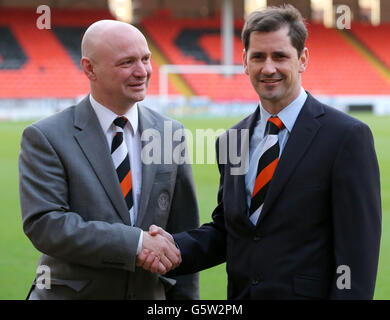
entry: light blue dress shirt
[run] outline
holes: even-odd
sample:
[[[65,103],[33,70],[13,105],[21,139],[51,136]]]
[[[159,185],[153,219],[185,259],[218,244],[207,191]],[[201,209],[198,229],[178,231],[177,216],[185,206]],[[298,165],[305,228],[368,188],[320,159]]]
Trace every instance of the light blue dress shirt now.
[[[267,112],[262,106],[260,101],[259,105],[260,109],[260,118],[257,122],[250,140],[249,151],[249,168],[245,177],[246,195],[247,193],[248,215],[250,206],[252,194],[256,178],[258,163],[265,141],[266,132],[265,131],[268,120],[272,115]],[[280,149],[279,159],[281,155],[293,128],[296,120],[307,98],[307,94],[302,87],[299,96],[276,115],[283,123],[285,127],[279,132],[278,137]],[[261,214],[261,210],[257,212],[257,216]],[[255,218],[256,222],[258,217]]]

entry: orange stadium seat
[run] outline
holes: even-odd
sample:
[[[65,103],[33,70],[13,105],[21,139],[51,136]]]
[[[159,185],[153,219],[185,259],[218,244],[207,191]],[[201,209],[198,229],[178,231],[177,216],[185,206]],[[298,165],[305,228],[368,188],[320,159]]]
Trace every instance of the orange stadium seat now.
[[[310,55],[308,70],[303,74],[303,84],[306,89],[317,95],[363,95],[390,94],[390,84],[370,62],[344,38],[339,30],[325,28],[322,24],[308,23],[309,37],[307,43]],[[222,58],[221,50],[220,29],[220,19],[176,19],[166,15],[143,19],[142,24],[143,28],[157,45],[171,64],[209,64],[220,63]],[[248,78],[243,75],[236,75],[232,77],[226,77],[215,74],[210,75],[184,74],[183,78],[197,95],[204,95],[220,101],[227,100],[256,100],[256,96],[250,86]],[[244,21],[235,21],[234,64],[241,64],[242,51],[243,47],[238,37]],[[376,50],[375,47],[380,46],[381,31],[377,31],[377,41],[370,39],[372,43],[370,49],[385,61],[389,61],[388,48]],[[382,39],[383,44],[383,37],[387,29],[383,28]],[[184,35],[188,36],[187,40],[183,39]]]
[[[361,54],[342,36],[339,30],[333,29],[328,29],[318,24],[311,24],[309,27],[309,35],[307,45],[310,53],[308,69],[303,76],[303,86],[314,94],[337,95],[372,95],[389,94],[390,90],[390,83],[382,76],[365,57]]]
[[[2,58],[0,65],[0,98],[73,98],[88,93],[89,89],[88,81],[79,68],[78,64],[67,51],[66,43],[61,42],[61,37],[56,32],[56,28],[70,28],[74,27],[84,28],[95,21],[102,19],[114,19],[107,10],[79,10],[51,9],[51,16],[52,30],[39,30],[36,25],[36,20],[39,16],[34,9],[16,9],[0,8],[0,35],[7,35],[9,40],[0,39],[0,54]],[[12,48],[17,51],[15,67],[10,67],[9,63],[10,59],[9,55]],[[81,31],[79,31],[77,40],[79,49],[81,38]]]
[[[370,50],[384,63],[385,63],[388,68],[390,68],[390,43],[388,40],[390,33],[390,23],[384,23],[378,26],[373,26],[361,23],[353,23],[352,25],[351,32],[361,40],[368,48]]]
[[[164,15],[146,19],[142,21],[143,28],[166,57],[170,64],[188,64],[192,65],[219,64],[221,61],[221,41],[218,35],[220,32],[220,18],[208,19],[180,19],[174,18]],[[193,91],[197,95],[210,97],[212,100],[227,101],[235,100],[246,101],[253,101],[256,97],[246,76],[239,74],[227,77],[216,74],[208,74],[207,76],[200,74],[183,74],[182,77]],[[243,25],[243,20],[235,21],[234,58],[234,64],[241,64],[242,46],[239,35]]]
[[[75,10],[61,9],[51,9],[51,16],[52,30],[41,30],[36,27],[36,20],[39,16],[34,9],[16,9],[0,8],[0,98],[74,98],[88,93],[89,89],[88,81],[82,72],[79,65],[80,55],[80,44],[82,35],[88,25],[100,19],[115,19],[108,10],[92,9],[79,9]],[[152,66],[154,71],[149,88],[149,94],[158,94],[158,66],[152,58]]]
[[[88,93],[89,89],[88,81],[79,67],[81,37],[86,27],[95,21],[102,19],[115,19],[107,10],[82,10],[51,9],[52,30],[41,30],[36,27],[36,21],[39,16],[34,9],[14,9],[0,8],[0,98],[74,98]],[[371,62],[354,47],[339,30],[329,29],[320,24],[308,23],[309,37],[307,43],[309,50],[309,66],[303,77],[303,86],[315,95],[373,95],[390,94],[390,81],[382,75]],[[196,19],[180,19],[171,17],[167,12],[141,21],[141,26],[144,31],[170,64],[189,64],[193,65],[220,64],[222,59],[220,28],[220,17]],[[227,77],[217,74],[184,74],[181,78],[197,96],[206,96],[217,101],[254,101],[258,99],[252,88],[247,75],[239,74]],[[376,27],[355,23],[351,31],[364,45],[374,55],[390,70],[390,45],[384,40],[390,31],[390,25],[386,24]],[[240,34],[244,20],[237,20],[234,24],[235,33],[234,42],[234,64],[241,65],[243,47],[240,40]],[[154,71],[149,88],[148,95],[157,95],[159,91],[159,65],[152,55],[152,66]],[[179,89],[170,84],[169,89],[170,94],[179,93]]]

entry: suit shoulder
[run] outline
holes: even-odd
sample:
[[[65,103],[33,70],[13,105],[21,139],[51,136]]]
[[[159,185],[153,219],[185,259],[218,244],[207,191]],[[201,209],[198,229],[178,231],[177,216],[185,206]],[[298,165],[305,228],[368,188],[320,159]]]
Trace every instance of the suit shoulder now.
[[[311,114],[321,122],[321,124],[331,130],[343,131],[349,128],[357,126],[368,127],[367,125],[358,119],[350,115],[345,112],[341,111],[336,108],[323,103],[315,98],[309,94],[305,105],[307,104]]]
[[[225,138],[229,135],[229,132],[237,130],[248,129],[249,129],[248,124],[249,121],[250,123],[250,118],[254,116],[254,114],[252,113],[232,126],[220,135],[219,135],[217,139],[217,144],[218,142],[218,140]]]
[[[352,116],[347,113],[325,104],[322,104],[323,107],[325,111],[325,117],[324,119],[327,123],[332,124],[333,127],[339,127],[347,129],[353,127],[368,127],[369,126],[360,120]]]
[[[255,115],[252,113],[246,117],[228,129],[228,130],[235,129],[248,129],[248,122],[251,120],[249,119]]]
[[[74,116],[74,112],[75,106],[72,106],[65,109],[54,114],[39,120],[31,124],[31,126],[33,126],[39,129],[43,132],[47,133],[51,131],[58,131],[65,127],[69,128],[69,125],[73,125]]]

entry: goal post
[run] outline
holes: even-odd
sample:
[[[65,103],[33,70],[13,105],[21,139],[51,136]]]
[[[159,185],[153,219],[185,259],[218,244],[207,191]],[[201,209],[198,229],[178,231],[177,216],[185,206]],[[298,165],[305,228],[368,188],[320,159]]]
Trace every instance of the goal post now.
[[[215,116],[219,116],[226,117],[247,115],[255,109],[258,103],[258,98],[255,92],[251,87],[249,77],[245,74],[243,65],[178,65],[166,64],[159,67],[159,85],[157,98],[160,110],[170,116],[200,116],[204,117]],[[175,93],[172,89],[172,82],[179,76],[181,81],[186,84],[187,92]],[[180,85],[176,83],[175,90],[177,92]]]
[[[159,95],[162,102],[167,101],[169,96],[168,83],[168,78],[169,74],[218,74],[223,75],[228,77],[229,76],[237,74],[244,74],[244,70],[243,66],[237,65],[178,65],[164,64],[159,69]]]

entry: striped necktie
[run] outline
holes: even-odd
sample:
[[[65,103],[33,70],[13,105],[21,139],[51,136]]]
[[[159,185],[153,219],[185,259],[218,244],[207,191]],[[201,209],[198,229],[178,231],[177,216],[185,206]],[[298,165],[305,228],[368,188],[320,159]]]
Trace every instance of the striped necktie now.
[[[249,212],[249,218],[255,226],[260,215],[267,192],[275,170],[279,160],[279,155],[280,149],[278,139],[278,133],[284,126],[282,121],[277,117],[270,117],[267,123],[268,127],[268,133],[258,164],[256,179],[252,194]]]
[[[111,150],[111,154],[113,161],[119,180],[122,192],[126,202],[129,212],[133,205],[132,182],[129,155],[123,136],[124,132],[123,130],[125,126],[128,121],[128,119],[122,116],[117,118],[113,122],[115,126],[116,132],[112,142]]]

